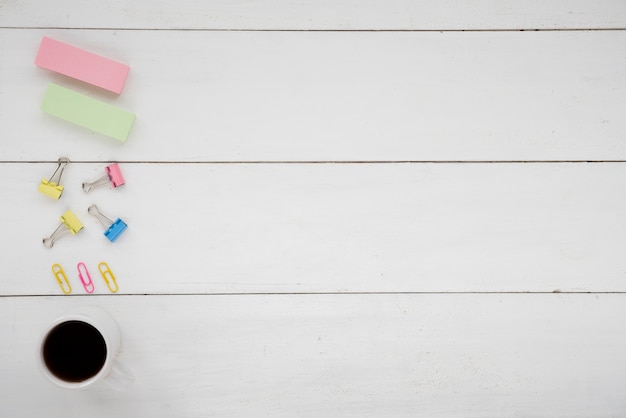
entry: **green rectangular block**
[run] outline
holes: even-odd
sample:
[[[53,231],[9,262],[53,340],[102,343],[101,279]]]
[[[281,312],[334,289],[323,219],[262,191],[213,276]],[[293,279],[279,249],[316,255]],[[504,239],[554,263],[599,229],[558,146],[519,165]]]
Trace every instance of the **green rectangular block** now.
[[[127,138],[135,120],[135,114],[118,108],[60,86],[54,83],[50,83],[47,90],[40,109],[45,112],[70,122],[124,142]]]

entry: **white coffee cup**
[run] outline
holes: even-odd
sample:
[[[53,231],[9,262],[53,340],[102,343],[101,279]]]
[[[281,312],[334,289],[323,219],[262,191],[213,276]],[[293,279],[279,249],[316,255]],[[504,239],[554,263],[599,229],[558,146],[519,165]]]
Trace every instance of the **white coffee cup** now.
[[[121,343],[121,335],[117,324],[111,315],[99,308],[94,306],[77,307],[69,313],[58,318],[48,325],[40,340],[38,358],[39,367],[44,375],[52,382],[61,387],[71,389],[82,389],[90,387],[98,382],[103,381],[115,389],[122,390],[132,381],[131,375],[116,359]]]

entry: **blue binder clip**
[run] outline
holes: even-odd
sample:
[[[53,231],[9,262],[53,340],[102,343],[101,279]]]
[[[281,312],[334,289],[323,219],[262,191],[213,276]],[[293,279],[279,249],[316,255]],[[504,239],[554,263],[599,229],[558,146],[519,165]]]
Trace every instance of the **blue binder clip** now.
[[[105,237],[111,242],[115,242],[119,237],[128,227],[126,223],[119,218],[113,221],[100,212],[100,211],[94,203],[88,209],[88,213],[96,217],[101,224],[107,229],[104,233]]]

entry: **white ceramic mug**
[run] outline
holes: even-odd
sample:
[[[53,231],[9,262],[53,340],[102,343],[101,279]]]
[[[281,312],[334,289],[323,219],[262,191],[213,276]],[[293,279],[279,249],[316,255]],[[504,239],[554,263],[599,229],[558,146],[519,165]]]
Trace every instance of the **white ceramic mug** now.
[[[132,376],[116,359],[121,343],[121,335],[117,324],[111,315],[98,307],[90,306],[76,308],[69,313],[58,318],[49,325],[44,332],[39,345],[38,362],[41,370],[48,379],[59,386],[70,389],[82,389],[90,387],[98,382],[103,381],[115,389],[122,390],[132,381]]]

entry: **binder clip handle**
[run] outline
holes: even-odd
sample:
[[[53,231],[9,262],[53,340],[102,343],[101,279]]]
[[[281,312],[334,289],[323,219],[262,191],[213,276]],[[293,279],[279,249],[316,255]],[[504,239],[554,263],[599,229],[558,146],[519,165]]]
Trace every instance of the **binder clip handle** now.
[[[105,175],[92,182],[83,182],[82,184],[82,188],[85,193],[89,193],[93,188],[102,186],[107,184],[109,181],[108,175],[105,174]]]
[[[56,170],[54,172],[48,181],[51,182],[54,180],[58,172],[58,179],[57,177],[55,183],[60,184],[60,182],[63,172],[66,167],[70,162],[69,158],[65,156],[59,158],[57,163],[58,163]]]
[[[64,229],[64,224],[62,222],[55,230],[51,235],[47,237],[42,239],[43,245],[47,248],[52,248],[56,240],[57,240],[62,236],[69,232],[69,230],[65,228]]]
[[[92,205],[88,207],[88,213],[96,218],[104,227],[109,228],[113,223],[113,221],[104,215],[95,204],[92,204]]]

